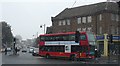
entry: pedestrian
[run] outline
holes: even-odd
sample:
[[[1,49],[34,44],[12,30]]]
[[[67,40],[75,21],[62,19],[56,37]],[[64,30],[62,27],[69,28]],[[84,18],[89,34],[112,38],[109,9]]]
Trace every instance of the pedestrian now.
[[[5,55],[7,55],[7,48],[5,48]]]
[[[16,55],[17,53],[17,46],[15,49]]]
[[[95,60],[97,60],[98,56],[98,51],[99,50],[95,49]]]

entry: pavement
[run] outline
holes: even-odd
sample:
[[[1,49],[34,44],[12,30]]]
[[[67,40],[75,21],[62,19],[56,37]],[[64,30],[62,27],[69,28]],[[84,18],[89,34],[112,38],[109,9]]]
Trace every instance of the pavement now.
[[[0,51],[0,66],[2,65],[2,53]]]
[[[110,55],[110,57],[100,56],[102,57],[98,58],[98,61],[97,59],[96,63],[101,64],[109,64],[107,63],[112,64],[118,64],[118,55]]]

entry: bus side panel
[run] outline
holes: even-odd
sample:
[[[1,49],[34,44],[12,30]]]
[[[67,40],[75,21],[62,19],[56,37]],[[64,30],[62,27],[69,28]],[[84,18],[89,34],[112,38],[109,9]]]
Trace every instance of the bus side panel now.
[[[80,58],[87,58],[86,55],[86,53],[81,53]]]
[[[41,51],[40,54],[40,56],[46,56],[48,54],[52,57],[63,57],[70,58],[70,55],[75,54],[77,54],[77,57],[75,58],[81,58],[85,59],[90,58],[86,56],[86,53],[78,53],[80,54],[76,53],[70,53],[58,52],[53,52]],[[91,58],[92,58],[92,57],[91,56]]]
[[[88,41],[86,40],[82,41],[80,41],[80,46],[88,46]]]
[[[71,53],[59,52],[48,52],[51,56],[60,57],[65,57],[69,58],[71,56],[69,55],[75,54],[77,53]]]
[[[71,53],[58,52],[50,52],[44,51],[40,51],[39,54],[41,56],[46,56],[46,54],[48,54],[53,57],[70,57]]]
[[[51,55],[49,56],[60,57],[69,57],[70,55],[70,53],[58,52],[47,52]]]
[[[45,45],[45,42],[44,41],[40,41],[39,44],[41,46]]]
[[[42,56],[46,56],[47,52],[45,51],[39,51],[39,55]]]

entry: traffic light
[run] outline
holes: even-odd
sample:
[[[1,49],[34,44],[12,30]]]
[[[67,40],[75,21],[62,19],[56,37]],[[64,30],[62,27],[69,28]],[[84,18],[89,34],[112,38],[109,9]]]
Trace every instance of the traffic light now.
[[[13,39],[14,43],[16,43],[16,38]]]
[[[120,7],[120,1],[117,2],[119,9]]]
[[[39,27],[42,28],[42,25]]]
[[[113,43],[113,35],[111,34],[110,33],[109,38],[110,43]]]

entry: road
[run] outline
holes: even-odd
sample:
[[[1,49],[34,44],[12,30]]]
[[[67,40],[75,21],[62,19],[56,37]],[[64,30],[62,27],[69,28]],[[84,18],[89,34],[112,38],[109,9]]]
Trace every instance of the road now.
[[[6,55],[2,54],[2,63],[5,64],[74,64],[79,63],[83,63],[85,62],[73,61],[66,60],[60,59],[47,59],[42,57],[32,56],[32,54],[28,53],[24,53],[20,52],[19,55],[13,56],[15,55]]]
[[[87,64],[85,63],[92,64],[106,64],[106,60],[97,62],[91,61],[86,61],[88,62],[84,61],[74,61],[59,59],[47,59],[42,57],[32,56],[33,55],[27,52],[27,53],[20,52],[19,55],[14,56],[16,55],[4,55],[4,52],[2,55],[2,64]],[[115,63],[111,63],[113,64],[117,64],[116,61]]]

